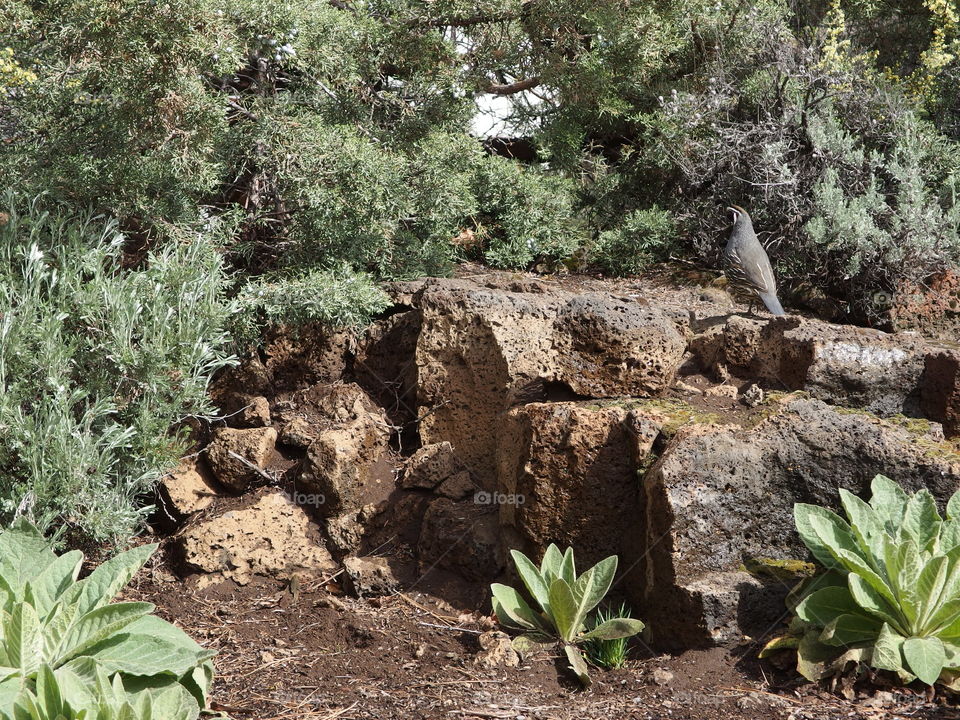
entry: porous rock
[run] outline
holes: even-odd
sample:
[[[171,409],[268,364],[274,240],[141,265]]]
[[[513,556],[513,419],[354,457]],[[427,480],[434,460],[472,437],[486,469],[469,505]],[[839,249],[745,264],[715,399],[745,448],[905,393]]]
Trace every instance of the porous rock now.
[[[255,504],[205,520],[187,529],[176,541],[187,571],[203,573],[199,584],[203,586],[229,579],[243,586],[257,576],[288,578],[294,575],[311,577],[332,571],[337,566],[323,545],[316,528],[304,511],[281,491],[265,491]]]
[[[383,557],[362,557],[352,556],[344,559],[344,568],[350,591],[358,597],[375,597],[389,595],[397,591],[400,585],[391,568],[387,559]]]
[[[377,514],[377,508],[373,504],[364,506],[360,509],[327,519],[324,524],[330,547],[333,551],[341,555],[354,552],[358,549],[366,532],[367,525]]]
[[[673,648],[737,641],[753,621],[766,619],[768,610],[756,611],[757,597],[782,597],[788,585],[775,581],[773,592],[759,593],[738,570],[747,557],[805,558],[809,555],[795,532],[792,509],[797,501],[839,508],[837,485],[866,498],[870,482],[877,473],[894,478],[909,492],[928,487],[942,505],[960,486],[960,457],[952,446],[940,442],[939,428],[934,424],[929,431],[884,420],[865,412],[849,412],[817,400],[790,398],[753,429],[727,425],[691,425],[681,428],[644,477],[643,540],[636,549],[641,572],[625,579],[656,641]]]
[[[477,639],[481,649],[473,660],[474,664],[487,668],[508,667],[517,667],[520,663],[520,658],[518,654],[513,648],[510,636],[500,631],[489,631],[480,634]]]
[[[176,468],[161,478],[159,487],[160,493],[160,509],[169,516],[170,520],[177,522],[192,514],[209,506],[221,491],[211,474],[201,460],[195,457],[183,458]]]
[[[646,457],[665,420],[665,408],[639,401],[530,403],[507,412],[498,426],[498,495],[500,520],[508,541],[540,557],[550,543],[577,547],[578,559],[586,567],[610,555],[623,552],[635,532],[640,511],[640,487],[637,470]]]
[[[275,448],[278,433],[271,427],[245,429],[221,428],[214,431],[213,439],[206,449],[206,459],[216,479],[225,487],[236,493],[243,493],[258,475],[257,468],[264,470]],[[234,456],[242,457],[246,463]]]
[[[478,483],[491,490],[495,483],[496,428],[500,414],[513,406],[546,399],[555,390],[598,397],[647,396],[667,388],[681,362],[686,343],[676,324],[664,312],[640,299],[621,299],[599,294],[575,295],[546,287],[521,285],[517,289],[487,288],[465,280],[430,280],[412,300],[422,319],[416,352],[421,440],[427,444],[449,440]]]
[[[932,347],[924,359],[924,379],[921,397],[921,405],[925,417],[943,423],[945,432],[948,437],[960,436],[960,349]]]
[[[444,441],[419,448],[407,461],[401,482],[401,486],[408,489],[432,489],[457,472],[460,466],[458,459],[451,443]]]
[[[472,479],[469,472],[464,470],[449,477],[440,484],[436,489],[437,494],[455,500],[462,500],[472,496],[480,490],[477,485]]]
[[[692,340],[691,349],[703,368],[718,370],[720,365],[734,370],[740,376],[771,381],[774,388],[789,390],[803,390],[831,404],[864,409],[879,415],[912,414],[918,411],[926,347],[913,335],[894,335],[871,329],[837,325],[794,317],[776,318],[770,321],[733,315],[722,324],[711,321]]]
[[[440,496],[431,502],[423,518],[418,545],[418,558],[422,570],[436,566],[456,572],[467,578],[487,583],[497,576],[503,566],[503,557],[500,546],[500,530],[495,509],[488,505],[476,503],[472,499],[456,502]]]
[[[323,410],[326,426],[317,430],[315,438],[308,448],[298,480],[298,488],[305,492],[322,496],[325,500],[315,508],[318,516],[327,517],[353,511],[392,489],[392,474],[389,488],[384,482],[381,470],[390,471],[382,466],[389,451],[390,426],[382,410],[371,401],[359,386],[350,383],[327,386],[315,407]]]

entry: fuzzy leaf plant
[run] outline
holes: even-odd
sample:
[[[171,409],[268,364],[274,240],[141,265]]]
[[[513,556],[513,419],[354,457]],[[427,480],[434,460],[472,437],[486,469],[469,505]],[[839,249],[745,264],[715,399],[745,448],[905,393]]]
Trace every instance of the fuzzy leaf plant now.
[[[888,477],[877,475],[872,482],[869,503],[843,489],[839,491],[846,519],[823,507],[800,503],[795,506],[795,523],[801,539],[827,572],[811,580],[795,606],[790,635],[772,640],[761,655],[786,647],[796,647],[799,672],[812,681],[842,670],[848,661],[863,662],[874,668],[896,673],[905,684],[917,679],[929,685],[939,682],[953,689],[960,689],[960,493],[954,494],[947,504],[945,519],[940,516],[934,497],[925,489],[909,495]]]
[[[204,706],[213,673],[212,651],[204,650],[179,628],[151,614],[155,605],[143,602],[111,602],[154,552],[157,545],[144,545],[119,554],[99,566],[87,577],[78,581],[83,555],[77,550],[57,556],[37,529],[22,519],[0,534],[0,720],[40,720],[58,718],[89,720],[168,718],[172,720],[195,720]]]
[[[524,554],[514,549],[510,553],[522,582],[538,609],[532,608],[516,589],[496,582],[491,585],[493,609],[500,623],[507,627],[523,631],[513,642],[514,649],[521,654],[544,645],[561,644],[572,669],[584,687],[591,683],[587,664],[578,646],[591,640],[610,640],[632,636],[643,630],[644,624],[636,619],[620,617],[610,618],[586,632],[586,622],[589,614],[603,599],[609,590],[617,569],[617,556],[608,557],[577,577],[573,549],[562,552],[552,543],[546,550],[539,568]]]

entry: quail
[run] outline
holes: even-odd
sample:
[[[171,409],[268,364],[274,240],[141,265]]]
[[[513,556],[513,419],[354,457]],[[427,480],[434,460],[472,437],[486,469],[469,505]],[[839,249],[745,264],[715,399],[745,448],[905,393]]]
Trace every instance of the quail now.
[[[769,259],[753,228],[751,219],[746,210],[735,205],[727,208],[733,215],[733,228],[723,254],[727,274],[732,283],[740,285],[757,294],[772,315],[784,315],[785,313],[777,297],[776,283]]]

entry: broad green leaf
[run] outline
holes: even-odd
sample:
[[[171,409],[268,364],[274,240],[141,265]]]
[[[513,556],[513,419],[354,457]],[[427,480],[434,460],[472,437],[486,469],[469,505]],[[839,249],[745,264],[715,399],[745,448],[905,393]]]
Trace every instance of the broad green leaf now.
[[[916,623],[919,613],[919,601],[916,591],[917,584],[922,567],[922,562],[918,548],[912,537],[907,537],[901,544],[898,556],[898,561],[900,569],[897,579],[896,602],[899,606],[904,617],[911,623]]]
[[[17,697],[20,693],[22,688],[22,682],[20,677],[13,677],[0,681],[0,710],[11,707]]]
[[[35,682],[38,702],[49,716],[55,718],[59,715],[65,715],[64,702],[59,689],[58,683],[49,665],[43,663],[38,670]]]
[[[19,668],[23,675],[32,675],[44,660],[43,653],[43,641],[40,621],[34,608],[27,603],[20,603],[14,607],[13,612],[3,617],[3,626],[4,634],[3,643],[6,647],[8,664],[12,667]]]
[[[15,594],[19,596],[24,582],[34,579],[44,568],[55,560],[56,556],[49,543],[38,530],[31,525],[26,519],[21,517],[10,527],[0,533],[0,574]]]
[[[944,666],[946,659],[946,655],[943,643],[936,637],[917,638],[907,638],[903,644],[903,654],[907,667],[923,682],[932,686],[937,680]]]
[[[509,627],[525,630],[541,630],[543,624],[541,620],[516,590],[511,587],[494,582],[491,586],[493,609],[500,623]]]
[[[166,688],[145,693],[144,700],[149,707],[149,717],[146,712],[142,712],[140,720],[144,720],[148,717],[154,720],[194,720],[198,717],[200,709],[195,699],[181,686],[173,684]]]
[[[941,519],[936,506],[936,502],[932,494],[927,489],[922,489],[909,497],[903,519],[903,529],[913,537],[921,549],[926,549],[939,534]]]
[[[92,659],[84,657],[75,659],[58,668],[54,672],[62,694],[66,702],[76,709],[88,709],[92,712],[96,709],[97,697],[94,691],[96,686],[96,666]]]
[[[870,502],[887,531],[892,535],[902,523],[909,497],[897,483],[882,475],[876,475],[871,484],[872,496]]]
[[[568,547],[563,556],[563,560],[560,567],[559,576],[566,581],[572,589],[577,579],[573,548]]]
[[[510,554],[521,579],[530,594],[544,612],[549,614],[549,588],[540,571],[528,557],[519,551],[511,550]]]
[[[96,608],[104,606],[112,600],[146,562],[157,548],[155,543],[137,547],[121,553],[111,558],[100,565],[86,578],[76,585],[82,586],[79,602],[79,611],[82,616]]]
[[[68,603],[61,597],[61,601],[57,602],[47,616],[43,634],[44,650],[46,657],[53,659],[59,654],[59,650],[66,635],[77,616],[78,607],[76,603]]]
[[[819,641],[820,629],[806,632],[801,638],[797,650],[797,669],[799,673],[812,682],[819,681],[828,671],[826,666],[828,661],[836,657],[837,651],[836,647],[829,646]]]
[[[128,602],[108,605],[97,608],[80,617],[68,632],[61,645],[59,659],[61,663],[84,654],[91,648],[117,633],[131,623],[155,609],[154,604],[141,602]]]
[[[837,516],[830,517],[825,515],[812,514],[808,519],[809,524],[818,538],[835,560],[848,570],[852,570],[850,564],[855,562],[856,568],[863,567],[870,569],[864,553],[860,548],[848,524]]]
[[[615,577],[619,559],[615,555],[604,559],[591,568],[580,577],[573,588],[573,594],[578,603],[578,617],[581,624],[585,621],[587,614],[599,604],[609,591]]]
[[[945,653],[945,668],[960,668],[960,643],[955,642],[943,641]]]
[[[858,614],[861,610],[852,596],[848,587],[830,586],[816,591],[807,596],[797,607],[795,613],[804,621],[815,625],[821,628],[826,627],[832,620],[841,615],[850,614]]]
[[[956,519],[960,520],[960,491],[953,494],[948,501],[946,508],[946,515],[948,519]]]
[[[955,597],[960,597],[960,544],[950,549],[945,555],[948,562],[948,572],[941,595],[940,604],[944,603]]]
[[[194,697],[170,676],[147,678],[132,678],[124,677],[124,700],[142,712],[144,707],[148,707],[156,720],[164,720],[167,716],[178,719],[185,717],[193,719],[198,716],[200,707]],[[136,720],[141,720],[142,715],[138,715]]]
[[[895,595],[899,596],[899,580],[901,568],[901,547],[889,536],[885,536],[883,541],[884,575],[886,580],[890,583]]]
[[[36,602],[36,608],[39,616],[43,621],[58,598],[62,594],[76,581],[83,561],[83,554],[79,551],[72,551],[59,556],[30,580]]]
[[[206,708],[210,690],[213,682],[214,670],[211,660],[206,660],[193,669],[190,674],[182,677],[180,681],[196,700],[199,708]]]
[[[5,578],[0,574],[0,609],[5,610],[9,613],[13,608],[13,604],[19,600],[17,592],[10,586]]]
[[[190,671],[201,662],[213,656],[213,651],[196,652],[176,644],[164,638],[141,634],[130,634],[124,631],[86,650],[84,655],[92,658],[109,672],[121,672],[131,675],[154,675],[165,672],[180,676]]]
[[[564,645],[565,653],[570,663],[570,667],[577,676],[581,683],[585,687],[589,687],[591,683],[589,675],[589,669],[585,660],[579,650],[573,645]]]
[[[943,522],[940,529],[939,547],[941,552],[948,553],[953,549],[960,546],[960,519],[955,518]]]
[[[563,560],[563,556],[559,549],[555,544],[551,543],[547,548],[541,562],[541,573],[548,587],[556,577],[560,577],[560,570]]]
[[[807,596],[820,589],[831,587],[838,587],[847,588],[847,571],[829,570],[800,582],[787,594],[786,603],[791,612],[795,612],[797,606]]]
[[[848,583],[851,575],[856,575],[868,584],[894,607],[898,605],[897,595],[884,579],[880,576],[858,556],[842,550],[837,553],[840,560],[849,570]]]
[[[820,564],[829,569],[841,567],[839,563],[820,538],[811,525],[811,518],[825,515],[843,522],[841,518],[828,509],[813,505],[798,502],[794,507],[795,524],[800,538]]]
[[[592,639],[611,640],[622,638],[630,637],[639,633],[644,629],[645,625],[641,621],[631,618],[613,618],[602,623],[592,630],[582,635],[578,638],[578,642]]]
[[[898,609],[897,605],[889,603],[886,598],[876,591],[868,581],[858,575],[851,573],[848,577],[850,592],[855,602],[861,609],[887,623],[897,631],[906,634],[908,630],[907,624]]]
[[[960,598],[956,598],[942,604],[928,621],[924,629],[930,631],[943,638],[960,638]]]
[[[836,617],[826,626],[820,636],[820,641],[826,644],[837,646],[850,646],[874,641],[882,625],[881,621],[863,614],[844,614]]]
[[[860,498],[841,488],[839,491],[842,504],[850,522],[851,529],[861,549],[876,572],[882,572],[878,562],[883,556],[883,540],[886,535],[881,522],[876,516],[874,509]]]
[[[877,637],[870,662],[875,668],[896,672],[903,668],[902,646],[905,638],[893,630],[888,624],[884,623]]]
[[[578,607],[571,588],[562,578],[555,578],[550,587],[550,600],[554,623],[561,638],[567,642],[571,641],[579,634],[580,627],[575,624],[578,614]]]
[[[949,562],[945,556],[939,556],[928,562],[921,572],[919,576],[916,588],[916,592],[919,602],[918,628],[923,628],[928,620],[932,617],[939,608],[940,598],[946,581]]]

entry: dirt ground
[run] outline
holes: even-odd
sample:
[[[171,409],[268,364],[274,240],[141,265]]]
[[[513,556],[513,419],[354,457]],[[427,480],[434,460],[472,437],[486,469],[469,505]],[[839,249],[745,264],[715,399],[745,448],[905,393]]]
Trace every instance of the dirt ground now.
[[[280,582],[263,580],[240,588],[230,582],[197,590],[170,572],[160,554],[124,594],[124,598],[154,602],[159,615],[179,625],[205,646],[217,650],[213,708],[240,720],[302,720],[433,719],[590,720],[638,719],[734,720],[838,718],[960,718],[955,702],[904,689],[891,694],[871,687],[849,689],[847,701],[839,690],[798,683],[796,673],[756,661],[757,645],[686,652],[677,656],[656,655],[639,640],[634,642],[628,668],[616,671],[592,670],[594,686],[583,691],[558,656],[543,654],[514,667],[486,668],[476,663],[479,633],[495,627],[482,608],[486,601],[476,588],[462,586],[456,606],[433,595],[427,582],[383,598],[357,599],[344,596],[336,580],[291,588]],[[443,578],[444,597],[451,597],[450,578]]]

